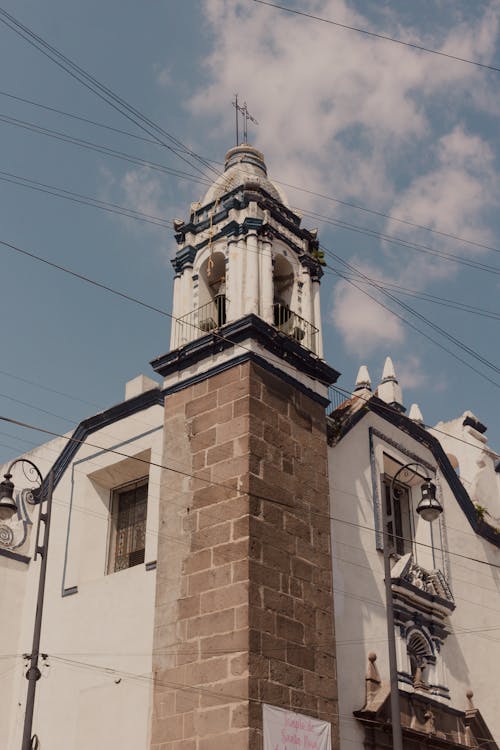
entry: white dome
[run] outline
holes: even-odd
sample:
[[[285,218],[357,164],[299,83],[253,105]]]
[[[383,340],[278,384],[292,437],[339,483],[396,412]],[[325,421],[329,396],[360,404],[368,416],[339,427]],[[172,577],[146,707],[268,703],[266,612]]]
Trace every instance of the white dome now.
[[[267,170],[263,154],[253,147],[247,144],[243,144],[229,150],[226,155],[224,173],[218,177],[203,198],[202,205],[206,205],[216,200],[228,192],[239,186],[243,186],[249,183],[256,183],[276,200],[288,206],[287,198],[281,189],[276,186],[267,176]]]

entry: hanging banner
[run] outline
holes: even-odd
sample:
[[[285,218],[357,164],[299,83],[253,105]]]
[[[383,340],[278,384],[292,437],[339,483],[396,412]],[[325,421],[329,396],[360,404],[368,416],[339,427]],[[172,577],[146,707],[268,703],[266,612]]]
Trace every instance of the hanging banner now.
[[[263,724],[264,750],[331,750],[331,723],[287,710],[264,704],[263,709]]]

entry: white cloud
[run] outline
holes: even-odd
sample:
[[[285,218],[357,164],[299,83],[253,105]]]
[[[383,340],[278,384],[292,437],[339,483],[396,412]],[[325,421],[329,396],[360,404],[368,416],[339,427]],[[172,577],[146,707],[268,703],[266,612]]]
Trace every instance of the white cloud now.
[[[457,235],[462,234],[487,244],[492,240],[484,216],[498,198],[498,186],[493,167],[492,153],[485,141],[455,123],[467,105],[492,111],[491,96],[487,97],[484,72],[480,68],[355,33],[243,0],[205,0],[202,7],[214,42],[204,67],[208,77],[187,103],[190,112],[204,119],[205,127],[216,138],[225,133],[228,144],[233,141],[230,103],[237,90],[261,124],[251,127],[251,140],[267,155],[271,174],[285,181],[346,200],[357,202],[407,220]],[[378,29],[346,0],[303,0],[300,9],[353,26],[367,28],[462,57],[489,63],[493,58],[498,32],[500,5],[496,0],[478,9],[473,21],[450,11],[446,24],[422,35],[417,28],[399,26],[395,12],[381,14],[383,26]],[[405,329],[400,321],[362,293],[341,280],[334,289],[332,318],[351,353],[372,351],[381,344],[403,345]],[[430,266],[436,278],[450,273],[453,267],[414,252],[384,246],[379,253],[380,266],[368,274],[422,288],[428,280]],[[429,245],[440,241],[435,234],[432,239],[403,224],[388,221],[384,231]],[[287,188],[292,204],[326,213],[325,206],[314,198]]]
[[[331,320],[335,327],[342,335],[347,349],[353,354],[364,357],[368,356],[382,345],[398,345],[404,342],[404,330],[402,322],[378,303],[375,299],[384,300],[377,291],[369,290],[370,297],[361,290],[365,287],[358,288],[343,279],[336,284],[334,291]],[[376,276],[374,269],[362,268],[362,272],[369,276]]]
[[[420,387],[428,383],[428,377],[427,373],[424,369],[420,358],[414,354],[398,359],[395,364],[395,369],[396,375],[400,384],[403,389],[411,389]]]

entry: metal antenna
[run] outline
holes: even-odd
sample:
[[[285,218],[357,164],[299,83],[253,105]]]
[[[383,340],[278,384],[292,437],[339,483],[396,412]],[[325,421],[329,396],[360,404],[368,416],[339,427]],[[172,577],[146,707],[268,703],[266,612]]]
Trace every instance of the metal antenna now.
[[[236,146],[239,146],[239,127],[238,116],[241,109],[238,103],[238,95],[239,94],[235,93],[235,101],[232,102],[232,105],[235,109],[235,116],[236,138]]]
[[[249,120],[254,124],[258,125],[258,121],[250,114],[248,110],[247,104],[245,101],[243,105],[240,109],[244,117],[244,139],[245,143],[248,143],[248,122]]]

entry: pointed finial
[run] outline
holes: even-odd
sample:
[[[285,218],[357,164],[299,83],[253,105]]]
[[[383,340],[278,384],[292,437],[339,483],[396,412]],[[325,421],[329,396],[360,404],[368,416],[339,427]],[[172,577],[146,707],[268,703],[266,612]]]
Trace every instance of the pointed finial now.
[[[394,365],[390,356],[387,356],[384,365],[382,376],[382,383],[390,381],[398,382],[395,373]]]
[[[415,403],[410,406],[409,416],[410,419],[419,424],[423,425],[424,421],[423,416],[418,404]]]
[[[355,384],[354,392],[361,390],[366,389],[371,391],[371,380],[370,375],[368,369],[366,365],[363,365],[359,368]]]
[[[395,369],[391,358],[387,356],[384,365],[381,382],[377,390],[377,394],[380,399],[399,411],[403,412],[405,411],[402,400],[402,392],[395,374]]]

